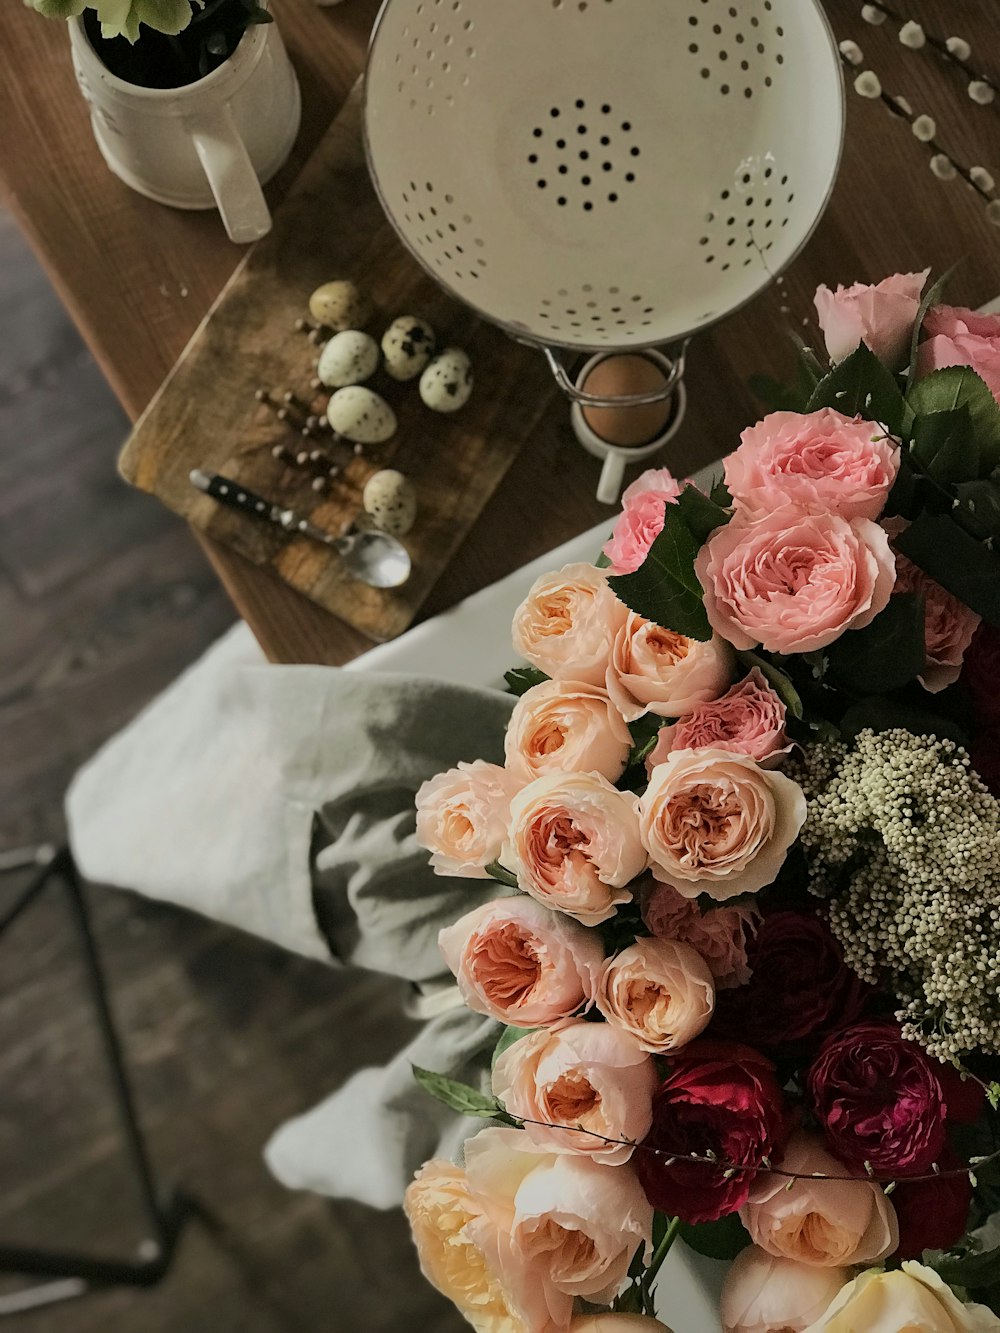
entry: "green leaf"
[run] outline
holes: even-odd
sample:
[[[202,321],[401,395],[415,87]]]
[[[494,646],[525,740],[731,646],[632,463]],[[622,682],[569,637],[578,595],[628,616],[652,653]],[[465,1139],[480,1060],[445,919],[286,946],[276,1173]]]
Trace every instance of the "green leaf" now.
[[[488,874],[492,879],[509,887],[518,888],[518,882],[516,876],[497,861],[489,864],[485,868]]]
[[[602,550],[594,562],[596,568],[608,568],[611,564],[611,558]]]
[[[633,611],[644,618],[679,634],[702,641],[710,640],[712,633],[703,604],[703,591],[694,571],[694,561],[700,546],[689,529],[678,505],[666,505],[664,527],[653,543],[642,566],[635,573],[610,577],[609,583],[618,598]]]
[[[907,401],[917,417],[932,413],[951,411],[962,406],[966,407],[971,418],[973,433],[978,451],[979,476],[988,476],[1000,463],[1000,408],[986,383],[970,367],[946,367],[932,372],[915,383],[909,391]],[[966,477],[970,478],[977,474],[967,472]]]
[[[713,1259],[731,1261],[744,1249],[751,1244],[751,1238],[735,1212],[717,1222],[696,1224],[682,1223],[679,1234],[686,1244],[697,1253]]]
[[[949,738],[964,746],[968,746],[968,736],[962,727],[953,719],[878,695],[860,700],[847,709],[841,721],[841,730],[848,739],[852,739],[861,731],[867,729],[880,732],[901,728],[915,735],[934,735],[940,739]]]
[[[724,475],[717,477],[713,483],[710,492],[710,498],[715,504],[724,509],[732,507],[733,501],[732,497],[725,482]]]
[[[802,700],[791,679],[783,670],[750,650],[737,651],[737,658],[745,665],[751,668],[757,667],[771,686],[782,700],[793,717],[799,720],[803,718],[804,712]]]
[[[527,666],[510,669],[504,673],[504,678],[507,688],[507,692],[517,696],[523,695],[530,689],[550,679],[547,675],[534,667]]]
[[[899,551],[971,609],[992,624],[1000,626],[1000,558],[977,539],[966,532],[948,515],[923,514],[894,540]]]
[[[1000,538],[1000,484],[992,478],[958,483],[953,487],[959,503],[955,511],[955,517],[964,529],[981,538]]]
[[[704,494],[695,486],[689,484],[684,487],[676,502],[690,533],[700,545],[704,543],[714,530],[730,521],[731,513]]]
[[[969,1290],[991,1286],[1000,1282],[1000,1247],[961,1257],[945,1254],[932,1260],[931,1265],[948,1285],[964,1287]]]
[[[924,600],[919,594],[903,593],[891,597],[885,609],[865,628],[846,632],[828,648],[830,678],[839,685],[860,694],[882,693],[900,687],[916,677],[926,663]]]
[[[972,480],[980,476],[979,451],[973,428],[972,418],[967,405],[963,404],[954,409],[930,413],[916,417],[912,430],[911,454],[914,460],[929,477],[944,485],[955,482]]]
[[[536,1029],[527,1029],[511,1026],[505,1026],[502,1032],[494,1050],[490,1067],[494,1067],[499,1057],[512,1045]]]
[[[811,412],[824,408],[833,408],[848,416],[859,415],[866,420],[883,424],[895,435],[901,434],[908,425],[909,412],[896,378],[865,344],[861,343],[856,350],[838,364],[819,382],[809,401],[807,410]]]
[[[804,395],[799,391],[783,384],[772,377],[764,374],[755,374],[750,376],[748,386],[753,394],[771,411],[788,411],[801,413],[805,411],[808,394]]]
[[[495,1097],[481,1093],[477,1089],[437,1073],[412,1065],[414,1079],[427,1092],[445,1105],[461,1114],[486,1119],[494,1119],[504,1115],[503,1109]]]
[[[947,282],[957,265],[953,265],[925,290],[919,305],[911,338],[910,353],[906,384],[907,395],[913,382],[916,371],[918,343],[924,320],[930,308],[939,303],[944,294]]]

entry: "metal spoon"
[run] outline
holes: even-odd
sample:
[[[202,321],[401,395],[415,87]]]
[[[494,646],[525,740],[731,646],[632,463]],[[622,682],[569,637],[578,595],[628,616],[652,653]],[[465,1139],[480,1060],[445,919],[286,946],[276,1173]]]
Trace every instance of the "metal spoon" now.
[[[405,548],[397,539],[383,532],[366,531],[340,536],[331,534],[289,508],[285,508],[250,491],[240,483],[224,476],[195,469],[189,473],[191,484],[224,505],[237,509],[261,521],[279,526],[290,532],[298,532],[335,549],[343,561],[346,572],[359,581],[376,588],[390,588],[399,586],[406,582],[411,572],[411,559]]]

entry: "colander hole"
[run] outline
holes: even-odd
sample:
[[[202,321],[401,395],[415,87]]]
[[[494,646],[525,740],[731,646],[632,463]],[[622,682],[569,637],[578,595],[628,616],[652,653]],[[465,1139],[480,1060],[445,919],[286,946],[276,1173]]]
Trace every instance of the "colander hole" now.
[[[755,28],[759,27],[759,20],[756,16],[752,16],[750,20],[751,26]]]
[[[626,182],[631,183],[635,181],[635,174],[631,172],[627,172],[625,177]]]
[[[725,271],[729,270],[731,266],[728,261],[721,264],[721,271]]]
[[[593,206],[592,202],[588,200],[589,201],[585,201],[583,205],[584,211],[592,211]]]
[[[729,85],[725,83],[721,85],[720,92],[724,95],[728,95],[730,91]]]
[[[745,36],[741,33],[736,33],[735,36],[735,41],[739,44],[743,44],[745,41]]]
[[[534,138],[541,138],[543,133],[542,129],[537,127],[532,131]]]
[[[535,164],[539,161],[538,155],[533,153],[529,155],[528,160],[530,164]]]
[[[587,127],[582,124],[577,126],[577,133],[584,136],[587,132]]]
[[[765,168],[764,175],[764,179],[770,179],[773,173],[772,168],[769,166]]]
[[[709,239],[706,235],[699,238],[699,244],[703,246],[707,245],[709,243]]]
[[[463,223],[467,225],[472,225],[472,219],[470,215],[466,214],[462,218]]]
[[[565,163],[558,165],[558,173],[565,176],[568,172],[568,167]]]
[[[749,62],[745,60],[741,60],[740,65],[741,70],[745,72],[749,70]]]
[[[623,132],[630,132],[632,128],[631,123],[626,121],[627,122],[623,122],[621,127]]]
[[[765,54],[765,47],[763,43],[757,43],[756,48],[758,54]]]
[[[783,37],[784,33],[783,29],[779,24],[775,30],[779,37]]]
[[[576,99],[575,105],[577,109],[584,109],[586,103],[581,99]]]
[[[569,315],[574,316],[578,313],[576,309],[570,309],[568,307],[566,313]]]
[[[609,162],[603,162],[602,165],[602,170],[606,172],[612,170],[612,164]]]
[[[721,198],[726,201],[730,196],[730,192],[728,189],[724,189],[721,194]]]
[[[773,81],[770,75],[764,77],[764,85],[769,88],[773,85]]]
[[[557,148],[561,150],[566,148],[566,141],[563,139],[557,139],[556,144]]]
[[[591,300],[586,303],[587,308],[592,310],[597,309],[597,303]]]
[[[702,68],[700,72],[702,78],[707,80],[710,76],[710,70],[707,68]]]
[[[586,150],[581,150],[579,154],[580,161],[589,161],[589,152]]]
[[[612,109],[609,104],[603,104],[601,107],[602,114],[610,114]]]
[[[640,150],[637,146],[633,146],[630,151],[630,155],[634,158],[640,156]]]
[[[720,50],[719,55],[719,60],[725,62],[728,58],[728,53],[724,50]]]
[[[698,18],[693,15],[689,17],[689,22],[690,26],[698,26]]]
[[[474,244],[480,248],[484,248],[485,243],[482,238],[476,237],[478,238],[474,238]]]
[[[558,118],[560,115],[560,111],[558,107],[553,107],[550,111],[550,116],[553,118]]]
[[[559,196],[556,203],[560,206],[565,206],[567,203],[567,199],[563,196]]]
[[[721,35],[722,29],[719,24],[714,24],[712,30],[715,35]]]
[[[585,175],[581,177],[581,184],[588,187],[591,183],[591,177],[586,175]]]
[[[618,200],[618,196],[616,192],[611,192],[608,196],[608,201],[611,203],[616,203]]]
[[[775,58],[777,65],[783,65],[784,61],[783,55],[779,53]]]
[[[537,180],[537,187],[540,189],[544,189],[547,187],[547,183],[546,179],[542,178]]]
[[[610,295],[618,295],[621,289],[616,286],[612,286],[608,288]]]
[[[606,147],[610,145],[610,138],[607,136],[601,136],[600,141],[601,145]]]
[[[780,179],[780,184],[783,186],[787,185],[788,181],[788,175],[783,175]]]
[[[582,289],[585,293],[589,293],[593,291],[592,285],[588,283],[582,285]]]

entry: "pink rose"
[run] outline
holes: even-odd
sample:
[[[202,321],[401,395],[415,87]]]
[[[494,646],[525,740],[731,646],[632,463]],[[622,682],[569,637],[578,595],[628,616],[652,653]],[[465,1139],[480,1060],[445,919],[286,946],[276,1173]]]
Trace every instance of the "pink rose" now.
[[[503,853],[505,863],[517,876],[519,887],[545,905],[560,910],[591,927],[613,916],[619,904],[632,900],[626,885],[646,868],[646,856],[639,834],[635,796],[618,791],[598,773],[554,773],[531,782],[511,801],[508,840]]]
[[[788,507],[747,523],[736,520],[715,531],[696,557],[695,570],[705,592],[704,604],[711,626],[739,650],[761,645],[769,651],[785,654],[806,653],[829,645],[849,629],[864,628],[886,606],[894,584],[894,559],[884,530],[868,519],[849,520],[830,514],[809,515]]]
[[[598,935],[522,895],[485,903],[440,932],[439,944],[448,967],[455,976],[467,1007],[515,1027],[549,1026],[565,1021],[593,999],[605,955]]]
[[[621,1165],[632,1155],[634,1143],[646,1136],[652,1121],[652,1096],[659,1080],[653,1061],[632,1039],[608,1023],[577,1021],[555,1031],[536,1031],[516,1041],[499,1056],[493,1070],[492,1090],[510,1114],[525,1120],[525,1131],[538,1146],[555,1153],[581,1153],[610,1166]]]
[[[661,728],[656,744],[646,760],[648,775],[675,750],[711,748],[744,755],[768,767],[774,766],[792,747],[785,730],[787,707],[767,682],[759,668],[754,668],[750,673],[717,699],[697,705],[693,711],[674,725]]]
[[[721,1297],[721,1316],[724,1333],[801,1333],[821,1317],[852,1276],[851,1270],[814,1266],[771,1255],[752,1245],[739,1254],[726,1274]]]
[[[431,852],[431,862],[436,874],[481,879],[489,878],[485,867],[498,859],[507,829],[510,801],[517,785],[502,767],[476,759],[473,763],[460,762],[458,766],[425,782],[416,793],[416,834],[419,844]]]
[[[627,725],[604,691],[597,686],[565,680],[550,680],[528,690],[516,703],[507,728],[505,746],[508,771],[524,783],[553,772],[597,772],[614,783],[624,770],[632,745],[632,739]]]
[[[771,1254],[807,1264],[841,1269],[852,1265],[871,1264],[896,1252],[900,1235],[894,1208],[879,1184],[871,1180],[809,1179],[813,1175],[843,1176],[843,1166],[825,1150],[821,1137],[801,1131],[792,1137],[781,1160],[782,1169],[802,1175],[789,1190],[787,1178],[777,1174],[763,1174],[753,1183],[747,1203],[740,1209],[740,1217],[755,1244]]]
[[[646,471],[626,489],[622,497],[623,510],[616,524],[613,534],[603,549],[610,562],[610,573],[619,575],[633,572],[643,564],[650,547],[664,526],[665,504],[675,502],[683,489],[667,468]]]
[[[607,581],[607,572],[585,563],[577,563],[538,578],[515,613],[513,624],[513,646],[515,651],[550,677],[603,685],[612,642],[628,610],[615,596]]]
[[[926,665],[919,678],[925,689],[932,693],[940,692],[959,678],[965,654],[981,622],[981,618],[904,556],[896,554],[896,592],[915,592],[924,597]]]
[[[633,721],[649,712],[665,717],[680,717],[690,712],[700,703],[715,698],[727,688],[734,672],[734,657],[729,645],[716,635],[704,643],[663,628],[630,611],[614,638],[606,680],[608,694],[627,722]]]
[[[600,978],[595,998],[596,1005],[609,1023],[625,1033],[647,1051],[663,1055],[680,1050],[702,1032],[711,1020],[715,999],[715,988],[709,966],[691,946],[677,941],[643,937],[608,961]]]
[[[751,517],[760,517],[787,504],[817,513],[834,513],[846,518],[879,518],[899,468],[900,445],[878,425],[826,408],[811,413],[775,412],[742,432],[740,447],[725,459],[725,480],[737,508]]]
[[[855,350],[862,341],[891,369],[899,369],[907,362],[913,328],[918,312],[922,292],[930,270],[919,273],[895,274],[874,285],[857,283],[848,288],[838,285],[835,293],[823,284],[817,288],[814,299],[819,322],[831,360],[838,363]]]
[[[565,1329],[571,1320],[574,1302],[579,1297],[597,1304],[609,1304],[622,1286],[635,1251],[650,1244],[653,1213],[630,1166],[607,1167],[581,1155],[547,1155],[540,1152],[522,1130],[486,1128],[465,1144],[466,1171],[471,1193],[489,1220],[469,1224],[470,1237],[482,1245],[488,1262],[532,1330]]]
[[[936,369],[952,366],[968,366],[984,380],[995,397],[1000,401],[1000,315],[979,313],[967,308],[936,306],[927,313],[922,328],[924,339],[919,346],[917,361],[918,373],[921,377]]]
[[[750,759],[717,749],[675,751],[654,770],[640,802],[640,835],[649,854],[653,876],[692,898],[704,893],[719,901],[757,891],[773,882],[806,817],[806,802],[800,786],[781,773],[763,770]]]
[[[747,959],[747,944],[757,930],[762,915],[754,903],[715,907],[702,911],[696,900],[685,896],[669,884],[658,884],[648,896],[643,911],[644,922],[655,937],[680,941],[693,947],[706,962],[713,976],[716,990],[730,989],[744,985],[750,980],[751,972]]]

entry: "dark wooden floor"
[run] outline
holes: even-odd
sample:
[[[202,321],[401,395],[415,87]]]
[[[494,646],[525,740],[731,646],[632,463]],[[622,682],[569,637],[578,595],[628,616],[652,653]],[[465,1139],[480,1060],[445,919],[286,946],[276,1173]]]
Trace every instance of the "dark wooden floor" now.
[[[449,1333],[464,1326],[420,1279],[401,1217],[287,1192],[268,1177],[260,1148],[278,1121],[315,1103],[356,1068],[388,1055],[405,1037],[395,982],[340,975],[179,911],[104,889],[92,894],[94,916],[146,1128],[162,1175],[198,1195],[225,1226],[220,1236],[192,1226],[168,1280],[152,1292],[105,1292],[5,1321],[14,1333],[371,1333],[403,1328]],[[117,480],[113,463],[127,423],[10,220],[0,216],[0,850],[61,832],[61,793],[78,764],[194,658],[233,618],[227,602],[184,526]],[[19,921],[0,945],[0,1242],[84,1247],[101,1253],[134,1253],[142,1238],[67,921],[54,894]],[[0,910],[12,888],[0,885]]]

